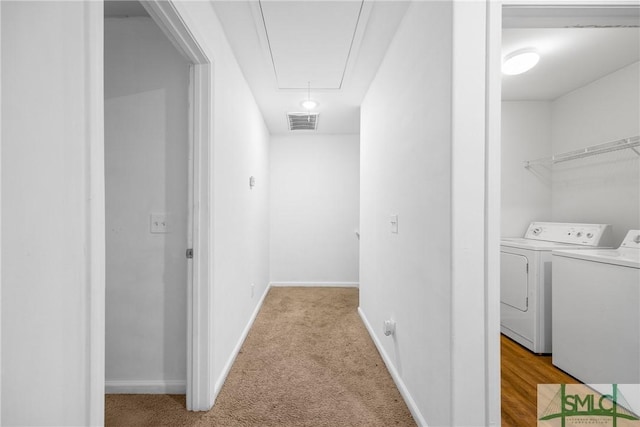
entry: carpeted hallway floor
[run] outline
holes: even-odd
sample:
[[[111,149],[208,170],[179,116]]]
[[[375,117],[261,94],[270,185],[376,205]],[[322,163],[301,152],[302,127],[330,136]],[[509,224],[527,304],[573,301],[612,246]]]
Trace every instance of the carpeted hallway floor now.
[[[185,410],[185,398],[180,395],[107,395],[106,400],[106,412],[105,421],[107,426],[357,426],[415,426],[415,423],[357,313],[358,290],[353,288],[272,288],[267,297],[218,397],[213,409],[207,412],[189,412]]]

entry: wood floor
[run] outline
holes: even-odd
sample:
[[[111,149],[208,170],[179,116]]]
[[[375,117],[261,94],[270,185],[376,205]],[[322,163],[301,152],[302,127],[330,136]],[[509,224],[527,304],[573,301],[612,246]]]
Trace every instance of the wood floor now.
[[[542,356],[534,354],[502,334],[501,339],[501,396],[502,427],[537,426],[537,384],[569,384],[580,382],[552,365],[552,357],[548,355]]]

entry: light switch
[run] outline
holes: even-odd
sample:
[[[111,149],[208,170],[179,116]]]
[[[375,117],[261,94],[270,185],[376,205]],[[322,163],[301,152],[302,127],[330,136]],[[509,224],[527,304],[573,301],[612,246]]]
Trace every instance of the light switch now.
[[[168,233],[169,231],[168,214],[150,214],[150,233]]]
[[[398,216],[397,214],[395,215],[391,215],[390,218],[391,229],[391,233],[398,234]]]

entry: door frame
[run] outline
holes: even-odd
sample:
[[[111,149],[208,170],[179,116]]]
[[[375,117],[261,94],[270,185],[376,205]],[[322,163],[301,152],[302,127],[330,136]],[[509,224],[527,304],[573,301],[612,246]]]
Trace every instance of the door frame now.
[[[87,205],[86,225],[87,267],[86,276],[88,283],[87,317],[89,324],[87,341],[88,373],[89,377],[87,381],[88,423],[92,426],[104,425],[105,348],[106,250],[105,219],[104,116],[104,15],[103,2],[84,2],[85,38],[85,55],[86,101],[87,105],[85,117],[87,140],[87,148],[85,154],[86,174],[88,181],[85,186]]]
[[[1,372],[2,360],[2,348],[1,344],[2,340],[2,324],[1,320],[2,292],[2,273],[1,275],[2,267],[2,226],[2,202],[1,191],[0,192],[0,370]],[[1,190],[2,163],[2,101],[1,103],[2,97],[2,56],[0,53],[0,188]],[[0,2],[0,47],[2,44],[2,2]],[[2,387],[0,387],[0,422],[2,418],[2,395],[1,391]]]
[[[211,150],[213,90],[213,63],[177,9],[175,0],[140,0],[142,5],[172,43],[190,64],[188,146],[189,153],[188,190],[188,248],[193,249],[193,258],[188,260],[187,273],[187,358],[186,403],[188,410],[198,411],[211,409],[214,400],[212,374],[213,353],[212,294],[212,243],[211,209],[212,205]],[[91,316],[91,338],[92,343],[91,365],[97,367],[91,371],[90,399],[91,425],[101,425],[104,415],[104,313],[105,293],[104,282],[102,288],[96,287],[91,290],[92,311],[95,303],[97,313],[101,303],[102,316]],[[93,199],[91,209],[95,214],[94,225],[102,224],[103,234],[95,239],[97,245],[102,244],[102,274],[104,278],[104,200]],[[92,159],[91,168],[92,182],[104,182],[104,150],[100,158]],[[90,62],[102,65],[102,38],[92,50],[98,58]],[[100,93],[100,104],[104,102],[101,82],[100,91],[95,86],[93,92]],[[102,12],[102,2],[88,2],[99,6],[101,22],[104,18]],[[94,16],[96,26],[98,20]]]
[[[86,303],[83,307],[87,326],[85,340],[86,380],[86,400],[81,404],[86,410],[87,425],[99,426],[104,424],[105,344],[105,242],[104,119],[103,34],[104,17],[102,1],[83,2],[84,48],[82,52],[84,56],[85,100],[84,128],[87,142],[84,157],[86,183],[83,187],[85,204],[85,222],[80,225],[86,232],[85,249],[85,264],[84,277],[86,281]],[[0,99],[2,88],[2,68],[0,63]],[[1,116],[0,118],[0,152],[2,147]],[[0,0],[0,31],[2,3]],[[2,259],[0,253],[0,271],[2,267]],[[0,282],[0,293],[3,286]],[[0,359],[2,354],[0,347]]]
[[[486,59],[486,87],[485,138],[486,142],[485,151],[485,222],[485,328],[486,332],[485,361],[486,380],[485,384],[486,396],[485,403],[487,426],[501,426],[501,364],[500,341],[500,261],[501,195],[501,78],[502,14],[503,2],[499,0],[487,0]]]
[[[501,197],[501,72],[502,26],[503,9],[511,7],[533,7],[550,10],[559,7],[586,8],[600,8],[639,7],[636,0],[487,0],[487,70],[486,159],[485,189],[487,194],[486,203],[487,220],[486,225],[486,246],[487,250],[486,265],[486,301],[487,305],[485,321],[487,333],[487,363],[486,367],[487,377],[487,402],[488,426],[499,426],[501,422],[500,319],[500,264],[499,249],[500,245]]]
[[[187,354],[186,403],[188,410],[198,411],[211,409],[214,400],[212,374],[213,353],[212,302],[211,272],[212,260],[211,254],[212,246],[211,208],[212,204],[211,158],[212,112],[213,87],[212,82],[213,63],[177,9],[174,1],[158,0],[142,0],[141,4],[177,49],[190,63],[189,106],[189,166],[188,189],[188,247],[193,249],[193,258],[188,260],[187,295]]]

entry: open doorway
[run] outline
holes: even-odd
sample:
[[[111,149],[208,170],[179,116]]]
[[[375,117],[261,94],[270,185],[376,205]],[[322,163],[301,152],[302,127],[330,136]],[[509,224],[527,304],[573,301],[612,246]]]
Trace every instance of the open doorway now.
[[[107,2],[114,7],[107,15],[136,17],[105,24],[105,46],[114,41],[127,72],[110,71],[109,52],[105,52],[105,101],[107,208],[107,360],[110,356],[109,339],[124,331],[125,348],[114,347],[120,358],[107,361],[106,390],[123,392],[132,387],[138,392],[165,393],[185,393],[187,410],[207,410],[213,404],[213,389],[210,368],[213,352],[211,313],[212,302],[210,249],[211,175],[210,149],[212,92],[211,83],[213,76],[211,62],[187,27],[175,4],[165,1],[145,0],[140,2]],[[117,307],[109,307],[109,301],[123,302],[128,296],[136,299],[125,302],[130,320],[154,331],[149,338],[139,329],[126,330]],[[132,273],[145,271],[148,277],[155,277],[155,287],[148,285],[149,289],[134,289],[140,280]],[[119,221],[134,221],[138,238],[123,236]],[[109,281],[119,276],[130,286],[121,286],[110,295]],[[109,374],[119,369],[130,376],[124,382],[112,381]],[[137,212],[128,211],[118,203],[124,193]],[[154,261],[142,268],[136,264],[135,260]],[[120,359],[128,362],[128,372],[118,365]],[[121,268],[109,269],[110,261],[118,261]],[[135,253],[136,245],[147,247],[138,248],[148,253]],[[146,357],[153,366],[141,366]],[[153,371],[147,379],[139,372]],[[121,39],[126,35],[134,38],[128,41]],[[109,338],[109,327],[115,335]],[[150,347],[163,354],[156,355]],[[115,40],[109,38],[112,29]],[[110,118],[120,118],[109,124]]]
[[[542,7],[531,4],[505,5],[502,9],[501,56],[527,49],[536,49],[540,55],[540,62],[531,72],[505,77],[502,81],[501,112],[501,168],[502,182],[501,237],[522,237],[529,223],[536,221],[570,223],[613,224],[613,247],[619,245],[627,230],[639,228],[640,208],[640,168],[637,154],[632,150],[608,150],[618,141],[628,141],[638,137],[639,91],[639,7],[617,4],[602,5]],[[518,379],[523,387],[530,387],[529,401],[522,404],[536,409],[536,384],[575,381],[553,365],[551,355],[538,356],[523,348],[523,358],[518,360],[522,377]],[[588,149],[601,146],[606,149],[596,156],[576,156],[570,161],[554,163],[557,158],[569,159],[562,154]],[[512,406],[513,388],[505,387],[505,376],[503,372],[503,422],[510,422],[504,416],[506,406]],[[503,361],[514,347],[510,343],[508,348],[503,347]],[[553,320],[549,317],[549,333],[553,331]],[[528,373],[548,371],[536,377]],[[549,260],[548,273],[552,278],[552,266]]]
[[[114,8],[114,3],[105,2],[105,40],[105,167],[106,189],[106,344],[105,367],[107,393],[161,393],[184,394],[186,389],[186,353],[187,261],[185,254],[188,244],[188,172],[189,168],[188,109],[189,64],[170,42],[140,4],[135,2],[126,2],[127,9]]]

